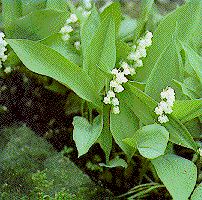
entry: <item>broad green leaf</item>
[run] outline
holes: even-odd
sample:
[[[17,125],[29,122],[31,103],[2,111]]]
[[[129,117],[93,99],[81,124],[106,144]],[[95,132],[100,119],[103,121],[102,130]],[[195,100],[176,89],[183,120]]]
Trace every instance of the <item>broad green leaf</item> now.
[[[22,16],[22,9],[21,0],[3,0],[1,1],[2,3],[3,21],[3,22],[5,30],[6,34],[7,32],[7,28],[9,24],[17,19]]]
[[[126,59],[131,51],[132,51],[132,48],[126,43],[121,40],[116,40],[116,53],[117,61],[119,61],[123,59]]]
[[[68,15],[68,13],[54,10],[50,10],[46,9],[48,10],[39,10],[31,13],[27,15],[12,22],[6,30],[7,38],[13,38],[24,39],[37,40],[42,39],[60,31],[61,27],[63,27]]]
[[[67,12],[68,8],[67,0],[47,0],[46,5],[47,8],[49,9],[58,10],[62,11]]]
[[[115,35],[115,27],[113,19],[109,18],[106,18],[100,26],[93,38],[90,47],[91,47],[87,52],[86,65],[91,67],[89,68],[94,68],[99,67],[102,71],[111,73],[109,72],[114,68],[116,60],[116,54]]]
[[[86,59],[86,52],[90,47],[91,49],[90,45],[93,37],[96,32],[97,31],[100,24],[100,18],[98,13],[95,7],[93,7],[91,14],[88,18],[84,23],[81,29],[81,40],[82,50],[84,62],[83,66],[86,71],[91,70],[89,66],[86,63],[85,65]]]
[[[180,65],[178,58],[178,54],[176,50],[176,47],[173,40],[173,42],[167,44],[164,49],[158,57],[158,59],[152,69],[151,74],[150,74],[146,83],[145,92],[154,99],[158,101],[160,101],[160,95],[159,95],[162,90],[168,86],[172,86],[171,85],[173,79],[179,80],[180,74],[179,64]]]
[[[168,44],[172,45],[173,35],[176,34],[176,39],[185,42],[189,41],[195,31],[196,25],[200,22],[201,18],[200,15],[202,7],[202,0],[195,0],[189,2],[182,6],[178,8],[173,12],[167,15],[160,23],[154,34],[152,46],[149,48],[147,57],[144,61],[144,67],[139,70],[137,74],[137,80],[142,81],[146,81],[150,74],[152,70],[156,65],[163,53],[165,55],[165,59],[167,60],[166,56],[171,58],[168,62],[162,63],[161,67],[165,67],[164,64],[171,66],[170,62],[174,64],[173,58],[171,57],[173,54],[172,50],[165,52],[168,46]],[[168,71],[172,71],[173,67],[167,67]],[[161,79],[163,79],[162,73],[158,73],[161,75]],[[169,55],[170,53],[171,51],[171,55]],[[176,29],[177,26],[177,31]]]
[[[121,3],[115,2],[111,4],[101,13],[101,19],[104,20],[105,20],[105,19],[110,17],[113,18],[115,25],[116,35],[118,34],[122,18],[122,13],[120,4]]]
[[[139,150],[140,154],[146,158],[153,159],[158,157],[164,154],[169,138],[169,133],[164,126],[162,126],[157,124],[153,124],[151,125],[143,126],[142,128],[136,131],[132,138],[128,138],[124,140],[126,143]]]
[[[110,160],[108,164],[101,163],[98,165],[103,166],[108,168],[121,167],[119,166],[126,168],[127,168],[128,165],[127,164],[125,160],[120,158],[119,157],[119,156],[115,157],[114,159]]]
[[[107,18],[100,26],[97,31],[93,37],[90,45],[88,49],[86,49],[86,53],[83,64],[84,65],[84,69],[87,69],[89,76],[93,78],[92,79],[97,89],[97,91],[100,91],[103,87],[105,83],[106,75],[103,73],[106,72],[110,73],[111,69],[113,69],[115,65],[116,60],[116,56],[115,35],[115,28],[114,24],[113,19]]]
[[[92,102],[97,105],[101,105],[98,94],[96,93],[93,82],[87,74],[77,65],[72,63],[66,59],[60,54],[54,50],[42,44],[35,42],[27,40],[11,40],[7,40],[7,41],[11,47],[15,52],[27,68],[36,73],[48,76],[53,78],[63,84],[67,86],[74,91],[77,95],[86,100]]]
[[[198,200],[202,199],[202,183],[200,183],[196,188],[193,193],[191,197],[191,200]]]
[[[183,80],[185,81],[181,82],[176,80],[173,80],[175,84],[177,84],[181,89],[184,95],[185,95],[191,99],[194,99],[201,98],[202,90],[202,86],[198,80],[199,79],[197,79],[193,77],[189,77],[187,78]]]
[[[197,169],[193,162],[178,156],[170,154],[166,154],[168,155],[164,155],[152,160],[151,161],[155,168],[159,177],[168,190],[172,196],[174,200],[187,200],[193,190],[196,183],[197,175]]]
[[[188,74],[190,70],[195,72],[196,76],[200,81],[201,85],[202,83],[202,67],[201,69],[202,63],[202,57],[201,57],[191,48],[187,45],[183,45],[183,49],[185,50],[187,56],[186,61],[186,67],[188,72]]]
[[[89,123],[87,119],[83,117],[78,117],[77,115],[73,120],[74,129],[73,132],[73,138],[76,144],[77,149],[78,151],[78,155],[79,157],[87,153],[90,148],[96,141],[99,137],[101,133],[103,125],[102,117],[100,116],[96,117],[94,120],[92,125],[90,124]]]
[[[115,114],[111,113],[110,118],[110,129],[114,138],[116,142],[125,153],[130,159],[132,157],[135,151],[134,148],[123,142],[124,139],[130,137],[132,137],[137,129],[139,128],[139,121],[135,115],[134,114],[127,106],[123,101],[120,101],[120,112],[119,114]]]
[[[171,116],[169,118],[169,122],[164,124],[164,125],[170,134],[170,138],[169,140],[174,143],[180,145],[194,150],[197,151],[197,147],[196,143],[193,139],[193,138],[189,132],[183,124],[178,120]]]
[[[138,21],[137,27],[134,33],[134,41],[136,41],[141,35],[144,30],[145,25],[147,22],[149,18],[150,13],[152,8],[152,6],[154,2],[154,0],[142,0],[141,3],[141,9],[140,13],[141,17],[140,18]]]
[[[191,120],[187,122],[184,124],[186,127],[188,131],[189,131],[193,138],[202,138],[201,131],[201,123],[199,119],[197,118],[192,120]]]
[[[197,117],[201,115],[202,115],[202,99],[194,99],[196,100],[191,100],[175,101],[173,108],[173,112],[172,115],[173,115],[177,118],[183,123],[184,123]]]
[[[144,125],[153,124],[155,121],[155,115],[153,111],[157,104],[153,99],[139,89],[134,86],[133,83],[125,83],[124,86],[126,90],[120,95],[120,97],[134,113],[140,120]]]
[[[144,124],[144,125],[153,124],[155,121],[154,117],[154,113],[151,113],[150,109],[146,106],[144,102],[143,102],[135,95],[129,91],[125,90],[120,96],[119,94],[119,99],[125,102],[125,103],[135,115],[139,118],[140,122]]]
[[[202,46],[202,36],[201,38],[202,32],[202,20],[200,20],[200,22],[196,24],[196,29],[193,33],[191,38],[190,39],[189,43],[192,48],[199,54],[202,55],[201,52],[202,54],[201,50]]]
[[[44,9],[46,8],[46,0],[21,0],[22,4],[22,14],[23,16],[28,14],[37,10]]]
[[[157,106],[157,102],[149,96],[144,92],[139,89],[135,86],[135,82],[127,82],[129,83],[125,84],[125,88],[128,90],[129,90],[135,95],[145,104],[153,111],[156,106]]]
[[[71,45],[63,41],[60,33],[58,33],[51,35],[51,36],[44,39],[39,42],[50,47],[61,54],[62,55],[67,59],[72,62],[78,65],[81,65],[80,56],[77,54],[76,54]]]
[[[110,130],[110,107],[106,105],[106,106],[103,107],[103,128],[101,133],[97,141],[97,143],[99,143],[105,154],[106,159],[106,163],[110,162],[109,161],[110,153],[112,149],[112,134]]]

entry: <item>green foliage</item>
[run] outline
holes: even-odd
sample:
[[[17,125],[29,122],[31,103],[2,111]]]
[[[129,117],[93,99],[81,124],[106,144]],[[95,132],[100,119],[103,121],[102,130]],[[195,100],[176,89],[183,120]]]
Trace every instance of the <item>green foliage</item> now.
[[[163,19],[158,23],[151,20],[154,14],[154,1],[141,0],[140,16],[138,20],[122,15],[120,4],[116,2],[110,5],[101,13],[93,4],[89,17],[85,16],[84,10],[78,8],[70,1],[47,0],[27,1],[22,0],[8,1],[3,0],[3,20],[6,37],[11,39],[6,40],[14,52],[9,50],[8,61],[4,63],[6,67],[15,65],[21,60],[24,65],[33,72],[50,77],[57,80],[48,88],[60,92],[59,82],[74,92],[66,105],[66,114],[82,113],[81,117],[75,117],[73,123],[74,127],[73,136],[79,156],[85,155],[94,143],[99,143],[105,154],[106,162],[100,165],[111,168],[120,166],[127,167],[126,161],[116,155],[110,160],[110,154],[113,149],[112,143],[113,139],[127,156],[129,162],[133,156],[144,156],[143,160],[151,160],[159,177],[174,199],[187,199],[193,191],[197,177],[195,164],[174,154],[172,148],[173,143],[193,150],[198,153],[198,144],[193,140],[200,137],[202,79],[201,68],[202,59],[200,54],[201,48],[200,35],[202,3],[200,0],[188,1],[182,6],[164,17],[160,16],[158,20]],[[84,184],[88,180],[72,169],[67,171],[65,162],[72,163],[68,160],[57,156],[49,156],[54,152],[48,147],[43,149],[44,144],[36,142],[34,147],[28,136],[22,135],[22,141],[29,141],[27,157],[25,161],[23,150],[18,148],[19,136],[14,136],[2,134],[1,138],[6,147],[1,145],[2,157],[1,175],[8,176],[15,182],[18,175],[28,187],[24,193],[29,193],[31,188],[35,188],[34,192],[49,196],[60,199],[60,195],[76,194],[75,187],[84,187],[67,174],[77,174]],[[101,101],[109,89],[109,82],[112,78],[111,70],[115,68],[120,69],[120,61],[127,61],[127,57],[133,49],[132,44],[136,44],[148,27],[154,29],[154,36],[152,40],[152,46],[147,49],[147,56],[143,60],[143,67],[136,69],[136,74],[132,76],[127,76],[128,82],[124,84],[124,91],[116,95],[120,102],[120,114],[113,114],[110,110],[110,106],[104,105]],[[157,124],[158,120],[154,110],[161,98],[160,92],[168,86],[174,88],[176,95],[176,100],[173,107],[173,112],[167,116],[169,121],[161,125]],[[74,12],[78,18],[77,24],[71,24],[74,30],[70,33],[71,37],[68,41],[63,41],[59,32],[64,25],[66,20]],[[144,196],[152,190],[163,186],[156,183],[145,187],[145,191],[137,192],[138,188],[131,192],[133,198]],[[41,154],[44,162],[37,160],[32,163],[32,157]],[[200,192],[200,185],[191,197],[196,199]],[[73,47],[77,41],[81,41],[81,49]],[[11,194],[16,192],[11,187],[4,184],[4,188],[9,188]],[[146,170],[144,166],[141,172],[142,180]],[[170,149],[173,154],[163,154]],[[64,177],[59,182],[58,174]],[[169,140],[171,145],[165,152]],[[21,169],[19,163],[23,163],[25,167]],[[63,190],[62,186],[67,187],[69,191]],[[89,164],[88,167],[93,169],[94,166]],[[55,172],[43,169],[54,169]],[[128,61],[128,65],[132,66],[132,62]],[[6,171],[7,164],[10,170]],[[151,170],[154,177],[156,173]],[[57,164],[60,160],[59,169]],[[67,108],[72,106],[72,110]],[[30,151],[29,146],[33,146]],[[99,112],[94,115],[95,111]],[[24,143],[20,143],[22,147]]]
[[[74,51],[73,51],[71,47],[62,40],[61,35],[62,34],[56,33],[42,40],[40,40],[40,44],[41,43],[45,45],[46,45],[59,53],[63,56],[68,60],[78,65],[82,64],[81,63],[79,55]]]
[[[21,59],[24,64],[31,70],[37,73],[49,76],[69,87],[81,97],[98,105],[100,105],[99,98],[95,91],[93,83],[91,79],[80,67],[64,58],[63,56],[54,50],[46,46],[39,43],[27,40],[8,40],[10,46],[14,49],[16,53]],[[75,79],[75,77],[79,77],[79,79]],[[55,64],[57,59],[57,65]],[[82,80],[82,85],[81,83]]]
[[[110,118],[110,129],[114,139],[115,139],[116,142],[126,154],[130,159],[132,157],[134,153],[134,149],[130,147],[130,146],[123,142],[123,138],[124,139],[128,137],[132,137],[133,136],[135,131],[138,129],[139,125],[139,121],[130,110],[130,109],[121,102],[121,106],[120,107],[121,111],[119,115],[118,115],[111,113]]]
[[[174,44],[172,46],[171,43],[175,34],[176,39],[184,42],[188,41],[191,37],[192,33],[194,33],[196,26],[200,21],[200,13],[202,8],[200,0],[195,0],[187,3],[166,16],[159,24],[154,34],[153,43],[151,47],[148,52],[148,55],[144,63],[144,68],[140,69],[137,75],[138,80],[145,80],[149,77],[151,72],[157,68],[154,67],[161,57],[163,53],[165,58],[169,56],[171,50],[166,54],[164,53],[165,49],[169,47],[172,49]],[[165,70],[164,66],[162,65],[163,69],[162,74],[159,70],[157,75],[161,74],[162,79],[163,79],[162,75],[164,74]],[[170,60],[168,63],[161,63],[166,65],[174,61]],[[172,65],[173,68],[180,67],[178,66]],[[171,52],[171,57],[175,51],[175,49],[174,52]],[[172,67],[171,69],[166,71],[172,71]],[[170,81],[171,79],[174,77],[170,77]],[[163,87],[166,85],[162,85],[162,89]],[[154,71],[152,74],[154,75]]]
[[[100,163],[100,166],[111,168],[118,167],[122,166],[121,167],[127,168],[128,165],[127,164],[125,160],[120,158],[118,156],[108,162],[108,164],[106,165],[102,163]]]
[[[63,26],[68,15],[66,12],[63,12],[55,10],[50,10],[46,9],[48,10],[38,10],[34,12],[32,12],[22,18],[20,18],[11,23],[6,30],[7,38],[29,39],[33,40],[37,40],[42,39],[60,31],[61,27]]]
[[[116,56],[115,35],[115,25],[113,19],[114,18],[109,17],[104,20],[103,21],[92,39],[90,46],[86,52],[86,56],[84,60],[84,68],[89,67],[89,73],[95,83],[96,83],[97,79],[101,82],[98,86],[98,91],[103,88],[105,81],[105,76],[100,71],[101,69],[104,73],[105,72],[111,73],[109,72],[114,68],[116,60]]]
[[[99,137],[101,133],[103,124],[102,120],[102,116],[99,116],[95,118],[91,126],[91,123],[90,125],[87,119],[83,117],[81,117],[75,116],[73,122],[74,127],[73,136],[74,134],[73,138],[76,144],[79,155],[78,155],[79,157],[83,155],[88,152],[89,148],[94,144]]]
[[[156,170],[158,175],[172,196],[174,200],[183,200],[188,199],[196,183],[197,174],[197,170],[195,165],[190,161],[183,158],[175,155],[171,155],[167,154],[168,155],[164,155],[152,160],[151,161],[154,166]]]
[[[193,193],[191,197],[191,200],[198,200],[202,198],[202,184],[200,183],[196,188]]]
[[[68,8],[68,5],[66,0],[47,0],[46,4],[46,8],[50,9],[63,11],[66,12]]]
[[[158,157],[164,154],[168,141],[169,137],[169,133],[166,129],[165,127],[155,124],[151,124],[153,125],[147,125],[136,131],[132,138],[128,138],[124,140],[125,142],[134,148],[137,148],[142,156],[147,157],[145,158],[153,159]]]
[[[188,100],[180,101],[176,101],[173,108],[173,115],[180,120],[181,120],[182,123],[184,123],[202,115],[202,99],[197,99],[193,100]]]

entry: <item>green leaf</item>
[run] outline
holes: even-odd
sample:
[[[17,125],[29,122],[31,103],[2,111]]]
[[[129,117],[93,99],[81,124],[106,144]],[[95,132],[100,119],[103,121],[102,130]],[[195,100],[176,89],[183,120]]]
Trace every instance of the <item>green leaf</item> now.
[[[103,128],[101,133],[97,141],[97,143],[99,143],[105,154],[106,159],[106,163],[110,162],[109,161],[110,153],[112,149],[112,134],[110,130],[110,107],[106,105],[106,106],[103,107]]]
[[[78,155],[79,157],[87,153],[90,148],[96,141],[99,137],[101,133],[103,125],[102,117],[100,116],[96,117],[94,120],[92,125],[90,124],[89,123],[87,119],[83,117],[78,117],[77,115],[73,120],[74,129],[73,132],[73,138],[76,144],[77,149],[78,151]]]
[[[98,165],[103,166],[108,168],[121,167],[119,166],[126,168],[127,168],[128,165],[127,164],[125,160],[120,158],[119,157],[119,156],[115,157],[114,159],[110,160],[108,164],[101,163]]]
[[[16,20],[11,23],[10,24],[6,30],[7,38],[13,38],[24,39],[37,40],[42,39],[60,31],[61,27],[63,27],[66,20],[68,16],[68,13],[54,10],[50,10],[46,9],[48,10],[39,10],[31,13],[22,18],[20,18]]]
[[[91,14],[88,18],[84,23],[81,29],[81,40],[82,50],[84,62],[83,66],[86,71],[90,71],[92,69],[86,64],[85,63],[87,58],[86,57],[86,52],[90,47],[91,49],[90,45],[93,37],[96,32],[97,31],[100,24],[100,18],[98,13],[95,7],[93,7]]]
[[[95,90],[93,83],[89,76],[78,66],[72,63],[66,59],[60,54],[52,49],[42,44],[35,42],[27,40],[7,40],[7,41],[11,47],[15,52],[27,68],[36,73],[48,76],[53,78],[63,84],[67,86],[74,91],[77,95],[86,100],[92,102],[97,105],[102,106],[101,101],[100,103],[99,97]]]
[[[121,40],[116,40],[116,56],[118,61],[123,60],[121,59],[126,59],[131,51],[132,51],[132,48],[126,43]]]
[[[170,66],[170,62],[174,64],[174,60],[171,60],[173,55],[172,48],[166,53],[165,50],[170,43],[172,46],[173,35],[176,35],[176,40],[180,39],[179,40],[183,42],[187,42],[191,38],[193,33],[195,32],[196,26],[201,20],[200,13],[201,13],[202,5],[201,7],[202,1],[200,0],[195,0],[189,2],[182,6],[178,8],[173,12],[167,15],[160,23],[154,34],[152,46],[149,48],[147,57],[144,61],[144,67],[138,71],[137,76],[138,81],[146,81],[149,76],[152,70],[156,64],[162,56],[162,52],[165,55],[165,59],[169,61],[166,62],[162,62],[162,67],[165,68],[164,64]],[[173,67],[167,67],[168,71],[172,71]],[[166,58],[167,56],[170,57],[170,61]],[[162,73],[158,73],[160,74],[163,81]],[[177,26],[177,31],[176,29]]]
[[[176,47],[173,40],[173,42],[172,43],[168,43],[163,50],[159,56],[158,54],[158,59],[155,64],[150,74],[146,83],[145,92],[154,99],[158,101],[160,101],[160,95],[159,95],[162,90],[168,86],[172,86],[171,85],[173,79],[179,80],[180,74],[179,63],[178,58],[178,54],[176,50]]]
[[[102,71],[110,73],[113,68],[114,68],[116,60],[116,55],[115,36],[115,27],[113,19],[109,18],[106,18],[100,26],[98,30],[94,36],[91,43],[90,48],[87,52],[86,65],[91,67],[89,68],[94,68],[99,67]]]
[[[195,186],[197,177],[197,170],[196,166],[192,162],[181,157],[175,155],[171,155],[167,154],[168,155],[164,155],[152,160],[151,161],[155,168],[159,177],[166,187],[172,196],[174,200],[183,200],[188,199]]]
[[[22,14],[23,16],[35,11],[43,9],[47,8],[46,7],[46,0],[21,0],[22,2]]]
[[[119,99],[122,99],[126,104],[134,113],[140,120],[144,125],[152,124],[156,121],[154,119],[155,115],[153,111],[157,104],[154,100],[139,89],[138,89],[131,83],[125,83],[124,86],[126,90],[124,90],[119,97]]]
[[[192,69],[196,75],[197,78],[199,79],[201,84],[202,84],[202,72],[201,68],[202,64],[202,57],[199,56],[192,48],[187,45],[183,45],[183,49],[185,50],[187,56],[186,61],[186,65],[185,67],[187,68],[188,74],[190,70],[191,72],[191,76],[192,74]]]
[[[7,28],[9,24],[17,19],[22,16],[22,7],[21,0],[3,0],[1,1],[2,3],[3,21],[3,22],[5,30],[5,32],[7,32]]]
[[[68,8],[67,0],[47,0],[46,7],[49,9],[58,10],[62,11],[67,12]]]
[[[101,17],[102,21],[106,19],[107,18],[113,18],[113,20],[115,24],[115,29],[116,35],[118,34],[122,18],[122,13],[120,3],[116,2],[115,2],[111,4],[101,13]]]
[[[193,193],[191,197],[191,200],[198,200],[202,199],[202,183],[200,183],[196,188]]]
[[[158,157],[164,154],[169,138],[169,133],[166,129],[166,128],[160,125],[156,124],[151,124],[153,125],[147,125],[136,131],[132,138],[128,138],[124,140],[126,143],[139,150],[140,154],[146,158],[153,159]]]
[[[181,89],[184,95],[185,95],[191,99],[194,99],[201,98],[202,90],[202,86],[199,81],[196,78],[190,77],[187,78],[183,80],[185,81],[181,82],[176,80],[173,80],[175,84],[177,84]]]
[[[183,123],[184,123],[197,117],[201,115],[202,115],[202,99],[194,99],[196,100],[191,100],[175,101],[173,108],[173,112],[172,115],[173,115],[177,118]]]
[[[192,149],[196,151],[197,151],[198,148],[195,141],[194,142],[193,138],[189,132],[183,124],[178,120],[171,116],[169,118],[169,122],[164,124],[164,125],[169,132],[170,134],[170,141],[176,144]]]
[[[116,56],[115,37],[115,29],[113,19],[107,18],[100,26],[93,37],[90,46],[86,50],[84,59],[83,64],[84,69],[88,72],[89,76],[93,79],[95,86],[97,89],[97,91],[100,91],[103,87],[105,83],[105,79],[107,78],[104,72],[110,72],[114,68],[116,60]]]
[[[120,112],[119,114],[115,114],[111,113],[110,116],[110,129],[112,133],[113,137],[118,145],[119,145],[121,149],[125,152],[129,159],[130,158],[133,156],[133,155],[135,151],[134,148],[123,142],[123,141],[125,138],[132,137],[137,129],[139,128],[139,121],[135,115],[134,114],[127,106],[123,101],[120,101]]]
[[[63,41],[60,33],[58,33],[51,35],[51,36],[44,39],[39,42],[50,47],[61,54],[63,56],[70,61],[78,65],[81,65],[80,56],[74,52],[73,53],[73,48],[65,42]]]

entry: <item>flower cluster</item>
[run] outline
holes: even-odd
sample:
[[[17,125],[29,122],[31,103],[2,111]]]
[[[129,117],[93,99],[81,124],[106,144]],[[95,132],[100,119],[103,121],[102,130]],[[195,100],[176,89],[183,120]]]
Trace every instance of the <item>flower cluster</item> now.
[[[107,104],[112,104],[113,106],[112,110],[114,114],[119,114],[120,110],[119,109],[119,101],[117,97],[116,98],[115,93],[119,93],[123,91],[124,89],[125,88],[121,85],[129,80],[124,76],[127,75],[133,75],[135,71],[134,72],[134,68],[130,67],[126,62],[121,62],[120,64],[120,68],[118,69],[114,68],[111,72],[113,75],[113,80],[110,81],[110,89],[107,93],[107,95],[108,96],[104,97],[104,103]]]
[[[69,24],[75,23],[79,20],[78,19],[76,15],[77,14],[71,14],[69,18],[67,19],[65,24],[64,27],[61,28],[60,33],[62,34],[62,38],[64,41],[68,41],[70,38],[70,33],[73,32],[73,27]]]
[[[132,75],[136,74],[135,68],[138,67],[143,66],[142,60],[139,58],[146,57],[146,47],[149,47],[152,43],[151,39],[153,37],[151,32],[147,32],[144,38],[139,39],[137,47],[134,44],[133,49],[133,50],[128,56],[128,58],[129,62],[120,61],[120,69],[114,68],[111,73],[113,74],[113,80],[110,81],[110,89],[105,97],[103,102],[106,104],[113,104],[112,111],[115,114],[119,114],[120,110],[119,109],[119,101],[117,97],[116,98],[115,93],[119,93],[123,91],[124,89],[123,85],[122,84],[127,82],[128,80],[126,76],[128,75]]]
[[[172,109],[173,103],[174,105],[175,98],[175,94],[174,90],[170,87],[168,87],[162,91],[161,94],[161,98],[162,100],[155,109],[155,112],[158,116],[159,114],[158,121],[161,123],[165,123],[169,121],[168,117],[164,114],[171,114],[173,110]]]
[[[137,46],[135,45],[133,45],[133,50],[128,56],[128,60],[132,61],[134,68],[141,67],[143,66],[143,63],[141,59],[142,58],[146,57],[147,53],[146,52],[146,48],[150,46],[151,46],[152,42],[152,40],[153,34],[151,32],[147,32],[145,36],[137,41]]]
[[[7,47],[7,43],[4,39],[5,35],[3,32],[0,32],[0,68],[2,68],[2,62],[5,62],[7,59],[7,55],[5,55],[5,51],[7,51],[6,45]]]

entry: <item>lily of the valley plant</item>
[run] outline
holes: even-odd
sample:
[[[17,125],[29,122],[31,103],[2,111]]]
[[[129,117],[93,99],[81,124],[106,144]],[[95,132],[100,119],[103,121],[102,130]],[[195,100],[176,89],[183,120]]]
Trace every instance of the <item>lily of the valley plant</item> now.
[[[81,106],[82,111],[88,109],[88,115],[74,117],[74,124],[73,138],[76,144],[79,156],[85,155],[95,143],[99,143],[106,156],[106,166],[110,166],[110,153],[113,148],[112,144],[113,138],[125,155],[126,160],[120,159],[113,163],[113,167],[120,166],[120,160],[129,163],[133,156],[140,156],[149,162],[155,169],[157,174],[171,195],[176,200],[183,200],[188,199],[197,183],[197,168],[194,162],[174,154],[174,144],[193,150],[194,157],[200,157],[199,152],[200,143],[190,127],[196,126],[196,130],[202,121],[201,114],[202,101],[201,96],[201,85],[202,81],[201,66],[201,41],[200,36],[202,4],[201,0],[190,1],[164,17],[156,24],[152,17],[153,1],[142,1],[143,7],[141,17],[136,21],[121,13],[120,3],[112,3],[98,10],[91,0],[77,7],[69,1],[63,1],[47,0],[46,6],[41,9],[31,12],[24,6],[21,15],[12,6],[12,1],[3,0],[3,19],[4,33],[1,33],[1,66],[7,67],[13,67],[10,61],[14,56],[18,57],[29,70],[52,78],[75,92],[83,101]],[[5,54],[7,42],[9,46],[8,58]],[[11,16],[11,12],[18,13]]]

